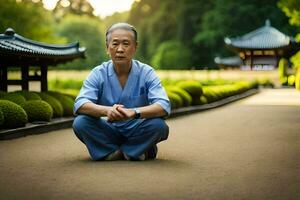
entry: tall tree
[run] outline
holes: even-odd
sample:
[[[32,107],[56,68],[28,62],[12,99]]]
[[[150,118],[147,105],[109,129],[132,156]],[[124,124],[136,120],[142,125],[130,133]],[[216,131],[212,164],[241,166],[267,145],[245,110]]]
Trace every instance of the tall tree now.
[[[61,19],[63,17],[68,14],[81,15],[87,15],[91,17],[94,17],[94,13],[93,15],[94,9],[90,3],[86,0],[59,0],[56,4],[56,5],[53,11],[57,19]]]
[[[40,41],[53,43],[54,42],[64,42],[60,38],[56,38],[53,30],[54,24],[50,11],[45,10],[41,1],[21,0],[18,1],[14,0],[5,0],[5,2],[2,2],[0,8],[0,32],[2,33],[9,27],[13,28],[18,34],[22,35],[31,39]]]

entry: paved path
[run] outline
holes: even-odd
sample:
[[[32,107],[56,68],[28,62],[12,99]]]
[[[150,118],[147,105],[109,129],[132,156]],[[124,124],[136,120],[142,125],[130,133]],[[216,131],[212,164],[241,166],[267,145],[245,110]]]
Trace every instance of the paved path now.
[[[87,199],[152,199],[156,200],[165,199],[246,200],[300,200],[300,93],[293,90],[278,90],[265,90],[259,94],[235,103],[215,109],[191,115],[168,120],[171,132],[169,140],[160,144],[158,159],[154,161],[136,162],[121,161],[109,162],[96,162],[90,161],[84,146],[74,137],[71,128],[46,134],[30,136],[13,140],[0,142],[0,199],[6,200],[15,199],[78,199],[82,200]]]

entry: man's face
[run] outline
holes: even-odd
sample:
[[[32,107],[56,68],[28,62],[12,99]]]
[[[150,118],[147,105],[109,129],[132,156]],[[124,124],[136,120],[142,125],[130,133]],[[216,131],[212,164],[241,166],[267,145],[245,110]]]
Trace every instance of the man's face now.
[[[114,63],[115,64],[123,66],[130,65],[131,60],[135,54],[137,45],[134,39],[134,35],[132,31],[120,29],[117,29],[112,32],[110,36],[110,40],[108,44],[107,51]]]

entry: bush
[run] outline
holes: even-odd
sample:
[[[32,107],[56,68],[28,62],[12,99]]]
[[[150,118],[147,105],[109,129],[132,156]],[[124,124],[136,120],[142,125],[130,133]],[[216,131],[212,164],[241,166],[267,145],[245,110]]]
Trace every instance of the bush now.
[[[0,91],[0,98],[6,95],[7,93],[8,92],[2,91]]]
[[[0,127],[3,125],[4,121],[4,115],[1,109],[0,110]]]
[[[166,90],[176,94],[180,96],[183,101],[183,106],[190,106],[192,103],[192,98],[190,94],[184,90],[179,87],[175,86],[166,86],[166,88],[165,86]]]
[[[192,98],[192,105],[199,105],[200,103],[200,97],[202,94],[203,93],[202,86],[199,82],[191,80],[187,81],[182,81],[177,84],[177,86],[181,88],[190,94]]]
[[[27,101],[30,100],[41,100],[40,96],[34,92],[26,91],[14,91],[16,92],[12,92],[14,93],[22,95]]]
[[[23,104],[23,108],[26,112],[28,117],[28,121],[30,122],[39,121],[50,121],[53,115],[53,111],[51,106],[46,102],[42,100],[29,100]]]
[[[57,99],[61,104],[63,108],[63,116],[73,116],[73,110],[74,100],[72,98],[61,93],[56,92],[52,91],[49,91],[45,93]]]
[[[207,99],[203,94],[200,98],[200,104],[202,105],[203,104],[207,104],[208,103]]]
[[[64,112],[62,104],[56,99],[53,97],[49,95],[44,92],[40,92],[42,93],[38,93],[38,94],[41,98],[44,102],[45,101],[52,107],[53,111],[53,117],[62,117],[63,115],[63,110]]]
[[[295,82],[296,78],[295,75],[289,75],[288,78],[288,85],[291,86],[295,86]]]
[[[2,126],[5,128],[11,128],[24,127],[26,124],[28,120],[27,114],[26,113],[22,107],[10,101],[6,100],[0,100],[0,110],[2,110],[4,118],[4,122]]]
[[[170,91],[166,90],[168,91],[166,91],[168,96],[171,103],[171,108],[174,109],[181,107],[182,107],[183,103],[183,101],[179,95]]]
[[[26,100],[22,95],[15,93],[8,93],[2,97],[0,98],[2,99],[11,101],[19,105],[21,105],[26,102]]]

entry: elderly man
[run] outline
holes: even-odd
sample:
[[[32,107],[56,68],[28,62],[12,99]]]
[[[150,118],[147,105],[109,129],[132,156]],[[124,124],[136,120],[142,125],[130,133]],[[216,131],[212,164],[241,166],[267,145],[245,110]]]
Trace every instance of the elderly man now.
[[[126,23],[118,23],[111,26],[106,33],[106,40],[107,52],[112,59],[94,68],[84,82],[80,92],[75,101],[74,111],[77,116],[74,121],[73,128],[76,135],[86,146],[92,159],[95,160],[118,160],[122,159],[131,160],[138,160],[155,159],[157,154],[157,143],[168,138],[169,129],[163,118],[170,114],[170,103],[165,91],[162,86],[152,67],[133,59],[135,53],[137,48],[137,33],[134,27]]]

